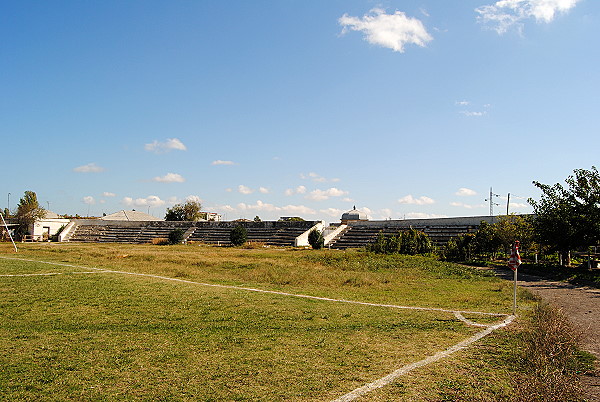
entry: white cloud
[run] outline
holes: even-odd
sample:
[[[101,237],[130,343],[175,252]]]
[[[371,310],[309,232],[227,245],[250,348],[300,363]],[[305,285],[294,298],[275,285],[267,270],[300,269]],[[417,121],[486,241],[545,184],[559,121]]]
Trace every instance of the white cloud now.
[[[105,197],[115,197],[116,195],[115,193],[109,192],[103,192],[102,196],[103,195]]]
[[[460,196],[472,196],[477,195],[477,191],[476,193],[474,190],[467,188],[459,188],[459,189],[455,194],[455,195]]]
[[[322,209],[318,211],[329,216],[333,217],[340,218],[341,216],[345,211],[340,210],[342,209],[332,208],[328,208],[326,209]]]
[[[423,196],[416,198],[409,194],[399,199],[398,202],[401,204],[423,205],[428,205],[433,204],[436,202],[434,200],[426,196]]]
[[[202,203],[202,199],[199,196],[195,195],[190,195],[186,197],[186,201],[201,203]]]
[[[143,207],[146,206],[154,207],[158,206],[162,206],[166,204],[166,201],[162,200],[157,196],[151,195],[145,198],[140,198],[134,199],[130,197],[124,197],[122,201],[121,201],[124,205],[129,206]]]
[[[310,199],[316,201],[321,201],[329,199],[331,197],[340,197],[348,194],[347,191],[340,190],[336,188],[330,188],[326,190],[321,190],[319,189],[311,191],[305,198]]]
[[[238,187],[238,191],[239,193],[247,195],[252,193],[255,191],[248,187],[243,185],[239,185]]]
[[[330,182],[338,182],[341,180],[338,178],[326,178],[316,173],[312,172],[311,172],[306,175],[304,174],[300,174],[301,179],[309,179],[315,182],[321,183]]]
[[[179,182],[177,183],[185,182],[185,178],[184,178],[179,174],[173,173],[169,173],[164,176],[158,176],[153,178],[152,180],[156,182],[170,183]]]
[[[98,166],[94,163],[88,163],[90,164],[80,166],[73,169],[74,172],[83,173],[96,173],[103,172],[105,169],[102,167]]]
[[[275,212],[293,215],[314,215],[316,211],[308,207],[301,205],[288,205],[280,207],[268,203],[264,203],[259,200],[254,204],[250,204],[240,203],[237,206],[237,210],[242,211],[250,211]]]
[[[500,0],[491,5],[487,5],[476,8],[475,11],[479,14],[477,18],[480,23],[489,25],[499,34],[504,34],[514,26],[520,33],[523,28],[523,21],[534,18],[536,22],[551,23],[557,14],[566,12],[573,8],[581,0]]]
[[[259,190],[258,191],[263,194],[267,194],[269,193],[269,189],[264,187],[259,187]]]
[[[350,30],[363,32],[367,41],[372,44],[391,49],[394,51],[403,53],[405,44],[414,44],[423,47],[434,38],[427,31],[421,21],[415,18],[409,18],[403,12],[397,11],[392,14],[386,14],[384,9],[374,8],[367,14],[362,17],[354,17],[344,14],[338,21],[341,26],[343,26],[342,35]]]
[[[286,196],[290,196],[296,194],[302,194],[306,193],[307,190],[306,187],[301,185],[302,186],[299,186],[294,189],[287,189],[285,190],[285,194]]]
[[[165,142],[160,142],[156,140],[149,144],[145,144],[144,149],[150,152],[161,153],[168,152],[172,150],[178,150],[183,151],[187,150],[186,146],[177,138],[167,139]]]
[[[394,212],[390,209],[386,208],[379,210],[379,215],[381,219],[387,219],[392,217],[393,213]]]
[[[211,165],[235,165],[235,162],[231,161],[223,160],[216,160],[212,162]]]
[[[468,101],[464,101],[464,100],[462,101],[457,101],[456,100],[455,105],[463,106],[467,106],[471,103]]]
[[[460,113],[468,117],[480,117],[485,115],[488,113],[485,111],[482,112],[478,111],[461,111],[458,113]]]
[[[474,209],[485,208],[486,206],[486,204],[474,204],[476,205],[471,204],[467,204],[460,202],[451,202],[450,205],[455,207],[459,207],[467,209]]]
[[[85,204],[89,205],[93,205],[95,204],[95,200],[94,197],[90,196],[84,196],[82,200]]]
[[[447,217],[446,215],[434,214],[430,214],[418,212],[413,212],[405,214],[405,218],[412,219],[428,219],[439,218],[443,218]]]

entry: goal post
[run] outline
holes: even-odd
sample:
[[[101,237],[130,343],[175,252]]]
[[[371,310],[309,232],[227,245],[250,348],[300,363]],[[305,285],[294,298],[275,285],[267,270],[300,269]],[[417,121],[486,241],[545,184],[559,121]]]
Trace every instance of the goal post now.
[[[11,234],[7,224],[2,213],[0,211],[0,216],[2,220],[4,226],[11,241],[14,247],[16,253],[18,250],[13,238]]]

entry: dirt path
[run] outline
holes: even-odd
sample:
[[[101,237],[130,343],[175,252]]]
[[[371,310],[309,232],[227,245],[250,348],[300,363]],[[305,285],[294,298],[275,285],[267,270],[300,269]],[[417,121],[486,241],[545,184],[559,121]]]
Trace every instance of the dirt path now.
[[[567,283],[554,281],[531,275],[519,273],[518,278],[518,285],[525,288],[538,295],[544,300],[561,309],[573,324],[575,328],[583,334],[582,345],[583,349],[592,353],[600,360],[600,289],[582,286],[577,286]],[[586,393],[587,401],[600,401],[600,370],[597,365],[597,372],[581,377]],[[507,280],[512,280],[512,271],[507,269],[496,272]]]

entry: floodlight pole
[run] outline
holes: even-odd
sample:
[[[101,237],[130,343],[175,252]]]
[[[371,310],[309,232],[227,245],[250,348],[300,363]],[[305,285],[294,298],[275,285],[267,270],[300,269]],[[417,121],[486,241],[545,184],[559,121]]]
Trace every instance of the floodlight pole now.
[[[18,252],[17,246],[16,245],[9,230],[3,215],[0,211],[0,216],[8,234],[11,241],[14,247],[16,253],[17,252]]]

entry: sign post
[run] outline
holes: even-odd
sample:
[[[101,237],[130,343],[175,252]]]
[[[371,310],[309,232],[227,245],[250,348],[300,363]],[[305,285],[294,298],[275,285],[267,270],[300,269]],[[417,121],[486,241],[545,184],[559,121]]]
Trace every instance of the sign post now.
[[[513,310],[512,314],[516,316],[517,298],[517,270],[521,263],[521,259],[519,253],[519,247],[520,241],[515,241],[511,251],[511,255],[508,262],[508,266],[513,270],[514,274],[514,280],[513,303]]]

